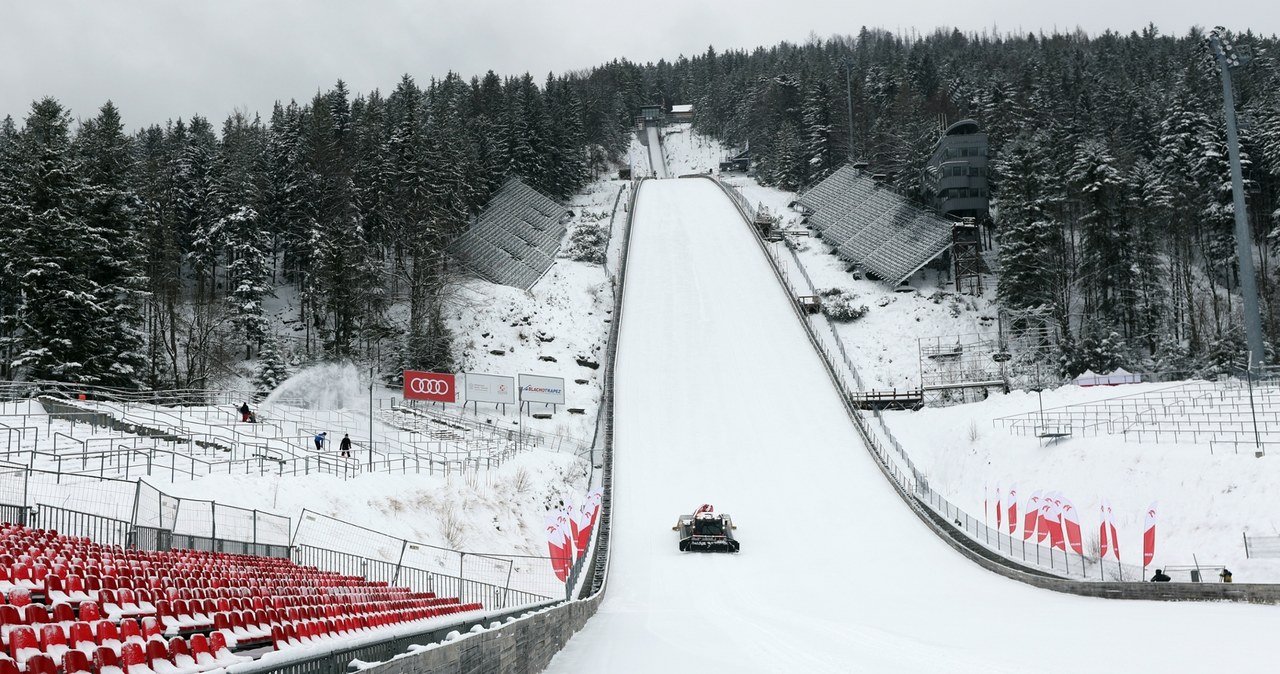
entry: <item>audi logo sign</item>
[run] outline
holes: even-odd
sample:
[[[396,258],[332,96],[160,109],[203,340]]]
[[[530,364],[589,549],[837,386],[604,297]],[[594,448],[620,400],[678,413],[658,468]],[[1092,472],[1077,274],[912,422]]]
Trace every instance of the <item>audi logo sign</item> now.
[[[406,370],[404,374],[404,391],[402,396],[406,399],[410,399],[452,403],[456,402],[456,391],[455,374],[437,373]]]

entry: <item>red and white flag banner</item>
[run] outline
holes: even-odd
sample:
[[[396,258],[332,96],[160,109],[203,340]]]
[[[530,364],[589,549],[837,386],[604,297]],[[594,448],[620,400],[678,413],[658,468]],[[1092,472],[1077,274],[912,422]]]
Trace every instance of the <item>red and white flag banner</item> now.
[[[1147,509],[1144,525],[1143,546],[1143,569],[1149,566],[1155,554],[1156,530],[1158,502],[1154,500]]]
[[[1052,502],[1049,497],[1052,494],[1047,494],[1040,499],[1040,506],[1037,512],[1037,531],[1036,540],[1038,544],[1043,544],[1050,532],[1048,515],[1052,507]]]
[[[1107,500],[1103,499],[1100,505],[1099,547],[1100,553],[1100,559],[1105,559],[1110,550],[1110,540],[1108,522],[1108,507]]]
[[[588,501],[584,501],[569,511],[572,527],[576,552],[575,558],[581,558],[589,545],[593,523],[593,507]]]
[[[995,510],[996,530],[999,531],[1002,529],[1002,517],[1003,513],[1001,484],[997,481],[995,491]]]
[[[1083,555],[1083,546],[1081,528],[1079,517],[1074,505],[1068,498],[1063,497],[1062,502],[1062,513],[1066,539],[1067,543],[1074,552],[1079,555]]]
[[[1042,497],[1042,490],[1035,490],[1029,500],[1024,518],[1023,531],[1023,537],[1025,541],[1036,534],[1039,515],[1040,502]]]
[[[586,499],[586,505],[589,510],[591,519],[590,521],[593,526],[598,521],[599,513],[601,507],[603,495],[602,489],[597,487],[588,492]]]
[[[547,512],[544,520],[546,529],[552,569],[558,579],[563,582],[567,580],[569,569],[572,563],[573,547],[568,514],[560,509],[555,509]]]
[[[1007,520],[1008,532],[1011,536],[1015,533],[1018,521],[1018,492],[1016,482],[1009,489],[1007,500],[1008,504],[1008,515]]]

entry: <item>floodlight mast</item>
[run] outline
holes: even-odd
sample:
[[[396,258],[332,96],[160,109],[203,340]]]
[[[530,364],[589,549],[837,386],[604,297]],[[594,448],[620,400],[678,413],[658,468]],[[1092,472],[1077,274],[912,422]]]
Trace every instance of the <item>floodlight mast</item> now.
[[[1208,39],[1220,70],[1223,87],[1224,108],[1232,184],[1236,242],[1244,320],[1248,350],[1248,369],[1253,370],[1265,362],[1259,304],[1252,253],[1252,237],[1247,218],[1232,84],[1230,74],[1231,68],[1240,64],[1240,58],[1231,45],[1224,43],[1219,29],[1214,29]]]

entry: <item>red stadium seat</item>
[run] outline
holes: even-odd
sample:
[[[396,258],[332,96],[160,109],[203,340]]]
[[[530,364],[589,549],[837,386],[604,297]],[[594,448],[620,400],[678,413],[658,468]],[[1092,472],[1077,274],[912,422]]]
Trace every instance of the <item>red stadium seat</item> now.
[[[52,657],[54,662],[60,661],[62,657],[69,649],[63,628],[57,624],[46,624],[41,627],[40,632],[40,639],[42,650],[47,654]]]
[[[149,641],[157,640],[164,641],[163,634],[163,629],[157,618],[149,616],[143,617],[140,621],[141,633],[144,640]]]
[[[89,654],[78,650],[69,650],[63,657],[62,664],[63,674],[92,674],[94,670]]]
[[[189,671],[198,667],[196,661],[191,654],[186,640],[180,637],[173,637],[169,642],[168,646],[170,657],[176,666],[182,670]]]
[[[86,622],[80,621],[72,624],[69,629],[68,645],[73,649],[80,650],[90,655],[98,645],[94,636],[92,625]]]
[[[208,640],[203,634],[195,634],[190,639],[190,651],[191,655],[199,666],[203,668],[209,668],[219,666],[219,663],[210,651]]]
[[[145,641],[142,636],[138,620],[129,618],[121,620],[119,627],[120,637],[122,642],[131,642],[141,644]]]
[[[29,626],[23,625],[16,627],[9,632],[8,638],[11,657],[21,666],[31,657],[41,652],[35,631]]]
[[[95,601],[85,601],[79,603],[78,612],[79,621],[92,622],[101,619],[100,607]]]
[[[121,649],[121,665],[126,674],[143,674],[144,671],[149,671],[148,662],[141,643],[130,642],[123,645]]]
[[[49,615],[44,605],[38,604],[27,604],[22,609],[23,623],[34,626],[43,624],[49,622]]]
[[[107,647],[119,653],[122,643],[116,624],[108,620],[100,620],[93,624],[96,641],[100,647]]]
[[[29,658],[26,662],[25,668],[27,674],[59,674],[56,662],[50,655],[42,653],[37,653]]]
[[[67,603],[53,604],[52,611],[52,622],[63,623],[65,627],[77,620],[76,612],[73,606]]]
[[[19,586],[10,590],[8,596],[9,604],[19,607],[25,606],[31,604],[30,588]]]
[[[172,661],[166,645],[163,641],[149,641],[145,650],[149,667],[158,674],[178,674],[179,670]]]

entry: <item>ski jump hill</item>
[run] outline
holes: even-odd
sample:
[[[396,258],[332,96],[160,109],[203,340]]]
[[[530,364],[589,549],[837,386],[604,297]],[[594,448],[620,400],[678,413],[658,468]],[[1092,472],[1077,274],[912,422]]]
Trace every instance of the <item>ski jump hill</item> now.
[[[885,467],[868,449],[804,324],[736,204],[713,179],[645,180],[635,196],[615,367],[609,541],[603,590],[572,604],[580,614],[596,603],[595,615],[550,663],[550,672],[631,671],[842,672],[851,671],[938,672],[1257,671],[1270,667],[1248,649],[1204,649],[1197,639],[1173,638],[1227,629],[1236,643],[1260,643],[1280,625],[1280,611],[1270,606],[1198,602],[1107,601],[1074,593],[1138,599],[1185,598],[1150,583],[1085,583],[1049,578],[975,552],[945,520],[939,521],[885,476]],[[743,551],[735,556],[679,553],[670,526],[676,516],[703,501],[733,515]]]

